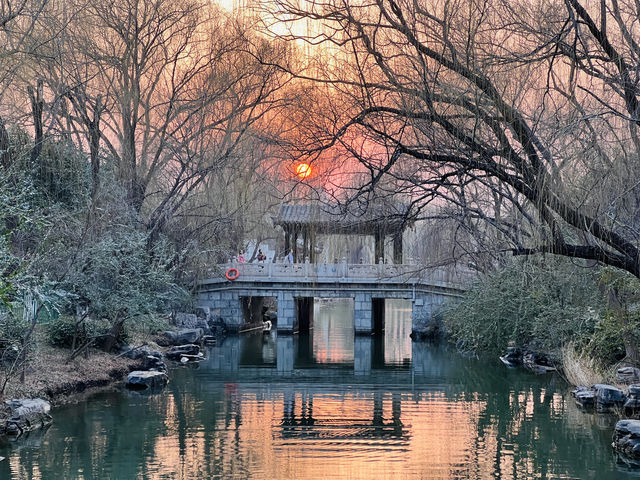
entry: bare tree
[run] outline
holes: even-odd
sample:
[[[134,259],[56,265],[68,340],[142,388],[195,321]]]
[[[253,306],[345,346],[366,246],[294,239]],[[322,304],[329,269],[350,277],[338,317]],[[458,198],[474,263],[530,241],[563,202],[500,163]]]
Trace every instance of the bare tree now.
[[[115,165],[116,174],[125,191],[133,212],[154,238],[174,219],[201,215],[206,208],[204,190],[214,176],[234,176],[243,171],[245,144],[255,146],[274,133],[270,125],[275,114],[288,101],[280,92],[289,79],[280,69],[269,65],[283,62],[290,50],[281,42],[270,42],[254,33],[250,24],[226,16],[221,10],[204,1],[173,2],[166,0],[119,0],[91,2],[66,2],[58,13],[57,28],[61,33],[55,42],[47,42],[38,53],[33,75],[44,78],[53,99],[47,106],[50,113],[50,133],[59,133],[89,152],[92,169],[92,190],[94,201],[99,184],[100,163],[107,159]],[[209,219],[221,216],[217,210]],[[190,225],[206,225],[205,221]]]
[[[268,16],[284,23],[310,19],[323,25],[312,36],[287,35],[329,47],[342,68],[311,69],[294,72],[300,77],[330,85],[338,99],[331,113],[334,121],[321,123],[299,154],[312,155],[337,147],[358,161],[368,178],[350,198],[364,198],[377,188],[390,195],[398,192],[412,203],[412,215],[419,219],[426,205],[446,201],[466,220],[481,221],[496,231],[503,249],[519,254],[545,252],[603,262],[640,277],[637,220],[639,214],[637,165],[638,153],[637,128],[639,119],[637,3],[614,0],[586,3],[575,0],[539,4],[469,0],[435,2],[400,0],[378,0],[371,2],[333,0],[299,3],[280,0]]]

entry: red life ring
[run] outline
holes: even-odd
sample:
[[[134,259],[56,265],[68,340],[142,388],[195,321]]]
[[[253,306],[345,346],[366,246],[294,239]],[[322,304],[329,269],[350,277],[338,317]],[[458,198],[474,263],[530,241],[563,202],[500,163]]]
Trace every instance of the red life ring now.
[[[228,280],[233,281],[240,277],[239,276],[240,274],[238,269],[236,268],[230,268],[226,271],[225,276]]]

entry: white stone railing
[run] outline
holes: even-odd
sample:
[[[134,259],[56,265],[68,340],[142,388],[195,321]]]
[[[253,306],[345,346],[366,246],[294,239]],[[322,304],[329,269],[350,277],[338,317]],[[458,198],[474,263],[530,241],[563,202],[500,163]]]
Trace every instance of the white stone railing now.
[[[367,264],[349,264],[345,263],[329,264],[297,263],[231,263],[218,266],[223,273],[232,268],[237,269],[239,274],[238,281],[259,282],[299,282],[332,283],[338,282],[351,283],[366,283],[377,282],[391,284],[411,284],[416,283],[448,286],[452,288],[463,288],[471,283],[476,277],[473,272],[444,267],[428,268],[419,265]],[[206,283],[225,281],[224,276],[210,278]]]

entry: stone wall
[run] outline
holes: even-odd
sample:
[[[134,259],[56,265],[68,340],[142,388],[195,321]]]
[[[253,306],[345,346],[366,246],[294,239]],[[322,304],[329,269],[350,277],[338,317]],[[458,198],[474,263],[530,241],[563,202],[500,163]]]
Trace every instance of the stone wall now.
[[[208,307],[210,311],[210,318],[215,319],[221,318],[226,324],[231,331],[238,328],[244,323],[242,305],[238,292],[234,291],[220,291],[216,292],[201,293],[198,298],[198,307]]]

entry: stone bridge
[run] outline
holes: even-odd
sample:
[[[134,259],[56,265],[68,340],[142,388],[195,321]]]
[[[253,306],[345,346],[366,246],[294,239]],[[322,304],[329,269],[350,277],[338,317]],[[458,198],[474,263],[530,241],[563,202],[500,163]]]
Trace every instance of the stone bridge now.
[[[381,331],[384,327],[384,299],[410,299],[412,306],[412,326],[414,330],[424,328],[438,312],[445,300],[459,298],[473,279],[471,272],[461,272],[448,268],[425,268],[417,265],[365,264],[263,263],[231,263],[219,266],[219,274],[202,282],[199,287],[198,306],[209,310],[212,317],[222,317],[231,328],[241,330],[245,324],[260,323],[264,298],[273,297],[277,298],[277,330],[281,333],[293,333],[308,329],[313,323],[313,298],[352,298],[354,307],[354,324],[356,333],[365,334]],[[238,278],[230,282],[223,274],[230,269],[238,269]]]

